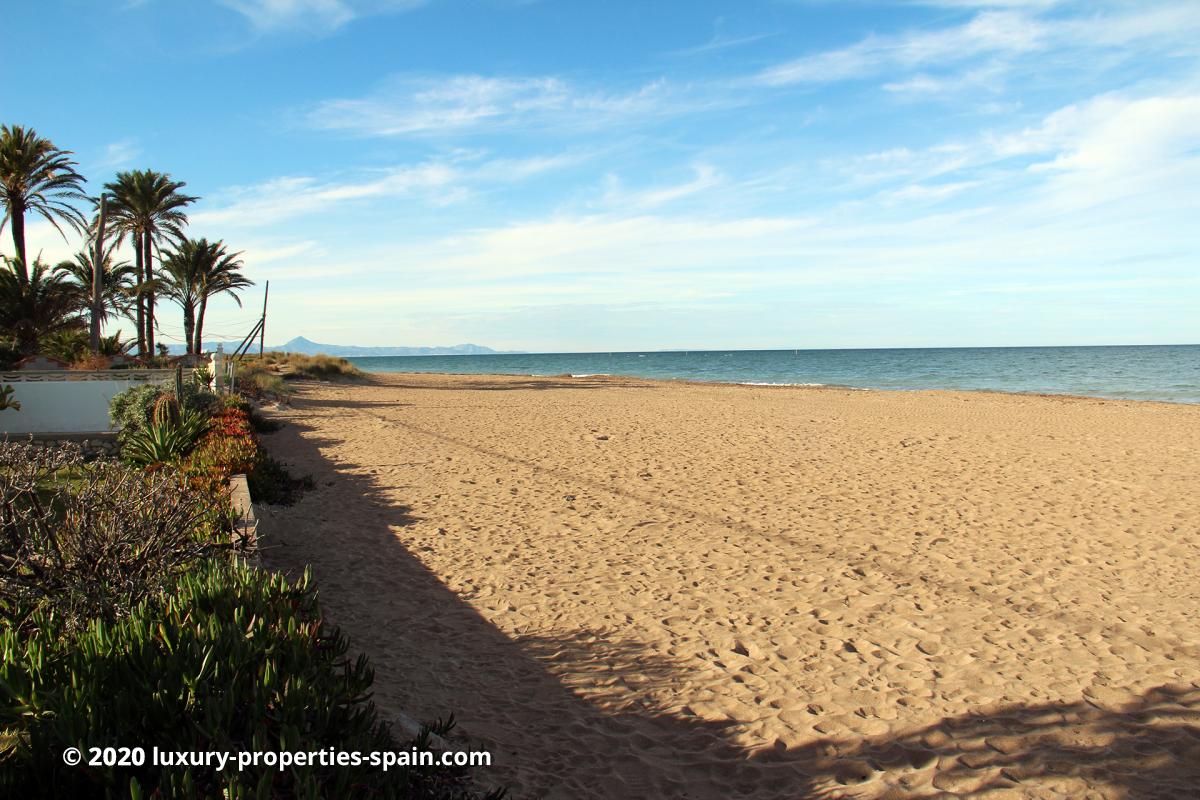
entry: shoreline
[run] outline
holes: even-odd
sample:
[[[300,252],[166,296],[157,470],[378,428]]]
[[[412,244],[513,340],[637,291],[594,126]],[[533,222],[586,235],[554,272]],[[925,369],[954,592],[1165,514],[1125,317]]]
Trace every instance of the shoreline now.
[[[559,374],[507,373],[500,372],[488,373],[373,371],[363,370],[361,380],[369,380],[376,376],[396,376],[409,377],[432,376],[444,378],[496,378],[580,380],[609,379],[616,381],[637,381],[653,384],[676,385],[717,386],[795,390],[828,390],[905,395],[932,394],[992,395],[1006,397],[1088,401],[1107,403],[1135,403],[1200,409],[1200,402],[1134,398],[1103,395],[1087,395],[1031,391],[1012,391],[997,389],[935,388],[894,388],[862,387],[842,384],[745,382],[683,378],[655,378],[615,373]]]

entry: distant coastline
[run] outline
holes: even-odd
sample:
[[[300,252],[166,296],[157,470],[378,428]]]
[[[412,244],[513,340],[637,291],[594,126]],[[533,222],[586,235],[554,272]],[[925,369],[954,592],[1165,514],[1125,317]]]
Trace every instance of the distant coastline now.
[[[406,356],[486,355],[518,352],[520,351],[498,351],[485,346],[468,343],[446,346],[422,346],[416,347],[394,346],[371,346],[343,345],[314,342],[300,335],[280,345],[267,346],[263,350],[271,352],[288,352],[309,355],[326,355],[348,358]],[[227,352],[231,352],[239,346],[238,342],[213,342],[203,342],[205,351],[214,351],[220,346]],[[183,352],[182,345],[169,348],[172,354],[179,354]],[[253,345],[250,352],[257,352],[257,346]]]

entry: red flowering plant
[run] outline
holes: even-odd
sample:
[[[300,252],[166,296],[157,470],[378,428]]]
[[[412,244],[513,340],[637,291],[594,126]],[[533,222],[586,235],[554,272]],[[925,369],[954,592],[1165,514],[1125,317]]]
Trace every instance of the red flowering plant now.
[[[252,472],[261,458],[261,452],[252,428],[248,412],[239,406],[231,406],[218,411],[211,417],[208,431],[185,462],[185,470],[195,483],[215,483],[224,484],[232,474]]]

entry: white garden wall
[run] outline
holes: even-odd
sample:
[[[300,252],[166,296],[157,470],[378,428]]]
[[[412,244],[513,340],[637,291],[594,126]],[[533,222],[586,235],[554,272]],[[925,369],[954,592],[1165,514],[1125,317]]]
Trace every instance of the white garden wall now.
[[[112,431],[108,410],[111,398],[131,387],[148,383],[166,383],[174,380],[174,370],[112,370],[92,372],[68,370],[23,371],[0,374],[0,383],[14,387],[13,399],[20,402],[21,410],[0,410],[0,431],[8,435],[63,433],[99,433]]]

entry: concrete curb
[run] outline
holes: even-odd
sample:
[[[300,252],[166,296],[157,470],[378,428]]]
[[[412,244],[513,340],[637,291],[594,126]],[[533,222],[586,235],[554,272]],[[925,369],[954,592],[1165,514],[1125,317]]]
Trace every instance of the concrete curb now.
[[[261,567],[261,562],[258,545],[258,520],[248,485],[248,480],[245,474],[232,475],[229,481],[230,499],[234,517],[234,531],[235,541],[239,541],[245,545],[245,558],[252,566]]]

